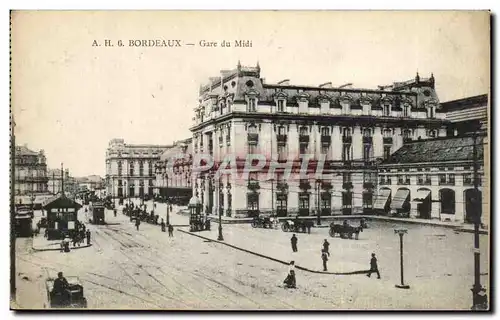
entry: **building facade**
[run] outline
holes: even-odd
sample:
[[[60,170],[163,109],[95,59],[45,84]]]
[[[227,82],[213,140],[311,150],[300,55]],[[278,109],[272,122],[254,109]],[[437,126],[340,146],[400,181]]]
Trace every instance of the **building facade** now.
[[[156,178],[155,185],[155,195],[163,199],[169,199],[169,201],[178,202],[182,204],[187,204],[192,196],[192,138],[189,138],[181,141],[174,142],[173,147],[165,151],[161,156],[155,167]]]
[[[106,152],[106,192],[114,198],[137,197],[142,197],[146,195],[153,196],[155,175],[154,164],[159,160],[162,153],[173,146],[161,145],[131,144],[126,144],[123,139],[114,139],[109,142],[109,146]]]
[[[43,194],[48,194],[48,184],[46,157],[43,150],[36,152],[31,150],[25,145],[23,146],[16,146],[15,155],[15,175],[14,179],[15,185],[15,196],[27,196]]]
[[[74,194],[78,192],[78,182],[74,176],[73,178],[70,174],[69,169],[64,169],[64,180],[62,174],[62,169],[49,169],[48,174],[48,191],[52,194],[59,194],[62,190],[64,184],[64,192],[68,195]]]
[[[488,95],[485,94],[474,96],[442,103],[441,106],[446,115],[446,119],[450,121],[447,132],[448,132],[448,136],[458,136],[471,133],[475,131],[486,133],[488,128]]]
[[[463,222],[472,222],[474,210],[474,201],[475,197],[474,186],[474,162],[477,166],[477,172],[479,196],[483,203],[479,208],[483,209],[486,204],[482,195],[483,186],[489,181],[485,179],[484,164],[484,148],[485,136],[483,132],[475,138],[470,135],[465,135],[410,142],[404,145],[379,166],[379,194],[376,200],[375,209],[381,213],[415,217],[427,219],[436,219]]]
[[[216,168],[227,156],[234,156],[238,174],[214,175],[213,169],[193,173],[193,193],[200,198],[205,212],[209,214],[220,213],[229,216],[244,217],[269,212],[282,216],[297,214],[302,215],[316,215],[348,214],[371,210],[377,187],[377,163],[388,157],[406,141],[445,136],[447,122],[439,104],[433,76],[423,79],[417,74],[413,80],[380,87],[376,90],[333,87],[330,82],[316,87],[291,85],[288,80],[268,85],[260,75],[260,66],[244,67],[238,63],[237,68],[229,71],[223,70],[219,76],[210,79],[208,84],[200,88],[198,105],[195,109],[194,125],[192,126],[194,159],[203,154],[213,157]],[[303,165],[305,155],[311,155],[307,166],[308,172],[328,174],[328,178],[306,177],[292,179],[285,175],[286,171],[279,169],[272,175],[268,175],[269,164],[286,163],[295,171]],[[248,154],[259,154],[265,157],[267,165],[260,171],[250,173],[248,177],[238,175],[248,169],[243,169]],[[323,169],[319,164],[318,159],[325,159]]]

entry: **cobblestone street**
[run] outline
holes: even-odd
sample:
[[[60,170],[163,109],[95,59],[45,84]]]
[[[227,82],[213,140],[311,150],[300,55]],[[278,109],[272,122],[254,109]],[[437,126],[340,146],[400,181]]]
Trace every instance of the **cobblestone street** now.
[[[35,252],[31,250],[31,239],[17,239],[18,302],[22,308],[43,308],[46,300],[45,278],[56,275],[57,271],[63,271],[66,276],[77,275],[83,281],[89,308],[101,308],[236,309],[397,309],[401,308],[466,309],[470,307],[470,286],[472,282],[472,255],[469,249],[473,234],[455,234],[452,230],[419,226],[409,226],[409,232],[405,239],[405,276],[411,290],[400,290],[393,287],[399,280],[399,257],[397,237],[387,223],[373,223],[360,236],[360,241],[327,237],[327,228],[313,228],[311,235],[299,234],[299,252],[292,255],[289,244],[290,233],[285,233],[280,230],[253,229],[250,225],[223,225],[225,242],[284,260],[296,259],[297,264],[320,270],[321,262],[319,252],[323,239],[329,239],[332,256],[328,267],[332,271],[339,267],[367,269],[371,251],[377,252],[383,279],[367,278],[364,274],[343,276],[320,274],[297,270],[298,289],[283,289],[282,283],[287,271],[286,265],[237,250],[215,242],[209,241],[175,230],[173,239],[161,232],[160,227],[142,223],[138,232],[128,218],[120,213],[115,218],[110,210],[106,212],[109,225],[103,226],[88,225],[92,233],[92,246],[65,253],[55,251]],[[203,236],[216,238],[218,224],[212,224],[212,231],[197,233]],[[188,217],[171,214],[172,223],[184,224]],[[422,244],[427,248],[426,257],[433,256],[437,258],[430,261],[420,258]],[[483,256],[483,271],[487,257],[484,249]],[[439,258],[446,249],[447,255]]]

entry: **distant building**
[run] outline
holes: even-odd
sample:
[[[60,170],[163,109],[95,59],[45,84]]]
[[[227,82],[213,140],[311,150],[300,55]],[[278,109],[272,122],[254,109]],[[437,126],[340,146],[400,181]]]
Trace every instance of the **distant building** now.
[[[16,146],[15,155],[15,196],[23,196],[35,194],[48,194],[48,189],[47,182],[48,184],[47,170],[46,157],[43,150],[36,152],[31,150],[25,145],[21,146]]]
[[[267,179],[267,169],[252,173],[246,181],[227,175],[215,180],[210,169],[198,175],[192,183],[193,193],[199,197],[203,204],[204,211],[210,214],[221,212],[228,216],[243,217],[272,212],[280,216],[295,214],[306,216],[315,215],[319,211],[321,215],[350,214],[371,211],[377,188],[377,161],[387,158],[407,141],[446,136],[446,124],[445,113],[441,110],[433,76],[422,78],[417,74],[413,79],[374,89],[354,88],[350,86],[333,87],[330,82],[316,86],[293,85],[286,80],[273,84],[267,84],[261,76],[260,66],[246,67],[238,64],[236,69],[222,71],[200,88],[199,103],[196,107],[192,125],[194,155],[210,154],[217,166],[228,154],[235,155],[238,168],[243,167],[248,154],[260,154],[266,157],[267,162],[293,162],[295,168],[300,168],[302,155],[313,155],[309,168],[316,172],[319,157],[326,157],[323,173],[331,174],[332,179],[317,179],[289,180],[278,170],[273,177]]]
[[[160,160],[156,162],[155,172],[156,174],[156,181],[155,186],[156,190],[155,195],[164,199],[168,199],[175,202],[176,201],[187,204],[192,196],[192,138],[174,142],[173,147],[168,149],[161,155]]]
[[[488,95],[486,94],[479,95],[441,103],[441,108],[446,114],[446,119],[450,121],[447,131],[447,136],[453,136],[469,134],[475,131],[479,131],[486,132],[488,125],[488,112],[487,108],[488,104]]]
[[[49,192],[53,194],[57,194],[61,193],[62,189],[62,185],[64,184],[64,191],[68,196],[74,194],[78,191],[78,183],[76,179],[70,175],[69,169],[64,169],[64,181],[62,178],[61,169],[49,169],[48,174],[49,181],[48,182],[48,188]]]
[[[160,159],[161,154],[172,146],[164,145],[134,144],[126,144],[123,139],[114,139],[109,142],[109,146],[106,152],[106,174],[105,181],[107,194],[115,198],[134,197],[142,197],[147,194],[153,197],[155,176],[154,163]]]
[[[79,191],[96,191],[105,188],[105,180],[101,177],[97,175],[89,175],[91,176],[77,178],[78,188]]]
[[[401,215],[429,219],[436,219],[463,222],[471,222],[474,208],[473,158],[474,142],[473,136],[445,137],[421,141],[408,142],[379,166],[379,194],[375,202],[374,209],[383,214],[397,213]],[[484,159],[484,132],[477,138],[476,145],[479,177],[478,181],[480,192],[488,181],[485,175],[483,163]],[[481,197],[484,209],[484,196]]]

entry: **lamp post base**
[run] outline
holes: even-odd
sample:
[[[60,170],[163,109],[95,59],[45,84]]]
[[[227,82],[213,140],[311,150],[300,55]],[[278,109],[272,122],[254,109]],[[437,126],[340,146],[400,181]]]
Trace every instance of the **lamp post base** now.
[[[410,286],[408,285],[395,285],[396,288],[403,289],[410,289]]]
[[[219,230],[219,232],[217,240],[220,241],[224,241],[224,239],[222,233],[222,229],[220,226],[218,232]]]

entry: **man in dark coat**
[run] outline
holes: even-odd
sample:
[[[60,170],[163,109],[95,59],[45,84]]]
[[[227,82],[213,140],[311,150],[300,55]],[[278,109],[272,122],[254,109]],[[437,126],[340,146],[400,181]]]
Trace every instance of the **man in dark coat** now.
[[[327,271],[327,264],[328,258],[328,254],[324,248],[322,251],[322,255],[321,255],[323,263],[323,271]]]
[[[298,251],[297,246],[298,239],[297,238],[295,234],[294,233],[291,239],[291,243],[292,249],[293,252],[297,252]]]
[[[169,237],[173,237],[173,229],[174,231],[173,225],[169,224],[168,227],[168,229]]]
[[[328,239],[325,239],[323,245],[323,249],[328,255],[329,256],[330,256],[329,249],[329,245],[330,245],[328,241],[326,240]]]
[[[161,223],[160,224],[162,233],[163,232],[167,231],[166,230],[166,226],[164,220],[165,219],[161,219]]]
[[[140,219],[138,218],[136,218],[135,225],[138,232],[140,224]]]
[[[87,245],[91,245],[90,244],[91,233],[90,230],[87,229],[86,232]]]
[[[381,279],[380,274],[378,269],[377,258],[375,257],[375,253],[372,253],[371,255],[372,257],[370,263],[370,270],[367,275],[367,277],[370,277],[372,272],[377,274],[377,279]]]

